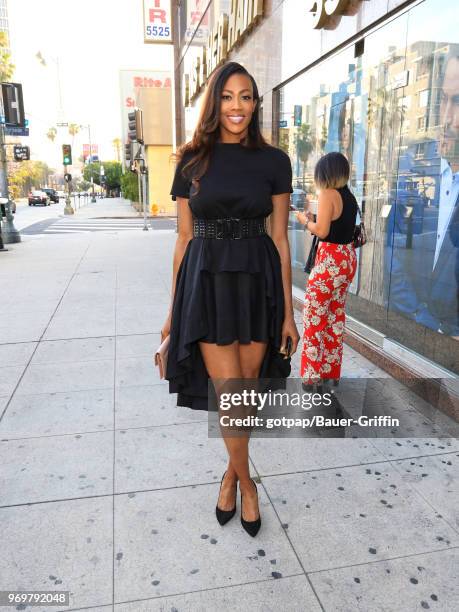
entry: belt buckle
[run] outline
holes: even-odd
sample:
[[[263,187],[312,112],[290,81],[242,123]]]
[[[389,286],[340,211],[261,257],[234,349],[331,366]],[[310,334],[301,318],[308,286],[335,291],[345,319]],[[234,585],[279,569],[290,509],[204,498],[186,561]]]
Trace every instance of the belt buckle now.
[[[222,239],[224,236],[224,219],[215,219],[215,224],[216,232],[215,237],[218,239]]]
[[[240,239],[241,237],[241,232],[240,219],[238,218],[231,218],[231,238],[234,239]]]

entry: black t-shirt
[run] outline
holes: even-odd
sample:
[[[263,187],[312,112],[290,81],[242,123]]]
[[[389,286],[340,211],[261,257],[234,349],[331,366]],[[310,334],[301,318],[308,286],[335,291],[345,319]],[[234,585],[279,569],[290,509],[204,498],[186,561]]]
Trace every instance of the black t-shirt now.
[[[260,149],[250,149],[239,143],[216,143],[209,162],[209,167],[199,182],[199,190],[188,180],[182,176],[181,169],[194,155],[188,151],[177,166],[170,194],[174,200],[178,197],[189,198],[189,205],[195,218],[219,218],[226,217],[249,218],[270,215],[273,210],[271,196],[284,193],[292,193],[292,170],[289,156],[279,148],[269,145]]]

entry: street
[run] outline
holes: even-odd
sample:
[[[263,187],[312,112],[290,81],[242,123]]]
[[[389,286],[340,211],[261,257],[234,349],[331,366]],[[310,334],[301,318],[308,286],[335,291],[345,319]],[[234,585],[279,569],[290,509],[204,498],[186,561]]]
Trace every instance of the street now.
[[[95,203],[91,203],[90,198],[71,197],[71,205],[77,215],[64,215],[65,201],[61,199],[58,203],[53,203],[49,206],[28,206],[27,200],[22,199],[17,201],[17,211],[14,217],[14,226],[24,235],[39,235],[43,233],[76,233],[107,230],[116,230],[139,228],[144,228],[143,214],[136,214],[131,205],[122,199],[104,198],[97,198]],[[176,223],[174,218],[157,220],[148,217],[147,224],[150,228],[158,225],[157,229],[175,229]]]

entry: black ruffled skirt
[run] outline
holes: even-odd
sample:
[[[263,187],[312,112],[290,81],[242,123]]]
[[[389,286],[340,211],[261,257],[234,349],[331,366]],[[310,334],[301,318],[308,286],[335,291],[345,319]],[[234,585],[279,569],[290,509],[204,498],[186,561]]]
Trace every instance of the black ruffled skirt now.
[[[242,344],[254,341],[269,342],[258,377],[273,381],[263,389],[285,388],[285,380],[291,372],[290,358],[286,359],[279,353],[284,315],[284,301],[280,255],[270,236],[266,235],[236,240],[226,239],[192,238],[188,244],[177,274],[171,321],[170,340],[166,374],[170,393],[177,393],[177,405],[199,410],[208,410],[208,390],[209,376],[203,361],[198,341],[211,342],[222,345],[229,344],[237,340]]]

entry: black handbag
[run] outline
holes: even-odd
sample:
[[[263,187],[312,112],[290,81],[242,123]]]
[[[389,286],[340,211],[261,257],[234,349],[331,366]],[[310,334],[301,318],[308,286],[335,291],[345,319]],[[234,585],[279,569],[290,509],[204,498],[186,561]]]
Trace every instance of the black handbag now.
[[[314,266],[318,247],[319,243],[319,238],[314,234],[309,254],[307,260],[305,264],[304,271],[309,274]]]
[[[357,203],[357,208],[359,212],[360,218],[361,220],[359,224],[355,226],[352,243],[355,248],[359,248],[367,243],[367,235],[365,227],[363,220],[363,215]]]

